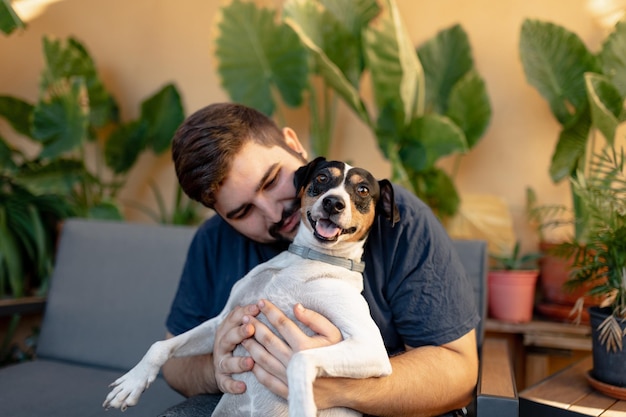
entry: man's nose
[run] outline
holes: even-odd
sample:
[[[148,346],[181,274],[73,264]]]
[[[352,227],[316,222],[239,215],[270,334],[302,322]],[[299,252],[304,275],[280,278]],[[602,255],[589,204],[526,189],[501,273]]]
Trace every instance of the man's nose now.
[[[256,204],[258,208],[263,214],[264,217],[268,219],[272,223],[277,223],[281,221],[282,217],[282,207],[277,201],[267,198],[259,197]]]

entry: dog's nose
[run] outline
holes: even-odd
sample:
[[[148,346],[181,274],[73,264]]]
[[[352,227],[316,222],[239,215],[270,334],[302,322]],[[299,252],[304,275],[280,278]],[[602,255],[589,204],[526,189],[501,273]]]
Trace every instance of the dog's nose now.
[[[333,214],[341,213],[345,208],[345,204],[342,199],[334,196],[331,196],[324,198],[322,208],[323,206],[324,211],[332,215]]]

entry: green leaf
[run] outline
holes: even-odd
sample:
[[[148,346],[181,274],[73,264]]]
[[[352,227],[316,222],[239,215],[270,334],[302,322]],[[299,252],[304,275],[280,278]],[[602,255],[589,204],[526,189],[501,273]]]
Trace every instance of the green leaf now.
[[[585,155],[587,140],[590,128],[590,121],[586,112],[572,126],[564,128],[561,132],[553,154],[549,171],[553,181],[557,183],[564,179],[574,175]]]
[[[408,128],[400,146],[400,155],[405,166],[409,166],[416,171],[424,171],[434,167],[439,158],[455,153],[465,153],[468,149],[467,143],[463,133],[458,126],[446,117],[432,114],[423,117],[415,119]],[[418,159],[423,159],[423,163],[419,164],[414,151],[410,150],[415,148],[417,142],[421,145],[424,156]]]
[[[609,144],[613,145],[617,128],[619,124],[618,118],[622,110],[624,101],[619,92],[615,87],[607,78],[601,75],[592,73],[585,74],[586,86],[590,104],[592,125],[601,132]]]
[[[170,147],[172,139],[177,128],[184,121],[184,112],[179,92],[173,84],[168,84],[151,97],[145,100],[141,106],[141,120],[148,128],[146,134],[147,134],[146,143],[151,145],[156,154],[161,154]]]
[[[587,100],[584,82],[584,72],[598,72],[599,66],[597,59],[586,47],[579,37],[575,33],[555,24],[526,18],[522,26],[520,37],[520,55],[527,80],[547,100],[552,111],[557,120],[564,126],[571,125],[581,112],[585,111],[587,104]]]
[[[607,75],[620,93],[622,97],[626,97],[626,22],[622,21],[616,25],[614,30],[607,38],[603,44],[600,54],[602,65],[603,74]]]
[[[423,93],[423,71],[417,55],[402,26],[397,15],[397,11],[394,7],[392,15],[386,14],[380,18],[376,27],[370,26],[364,31],[364,43],[366,62],[371,74],[374,97],[377,109],[391,108],[400,113],[398,119],[403,126],[408,125],[412,118],[419,115],[422,108],[423,98],[419,95]]]
[[[30,138],[31,136],[31,120],[34,106],[27,102],[17,98],[9,96],[0,96],[0,115],[6,119],[15,131]]]
[[[17,169],[17,165],[13,159],[13,150],[4,139],[0,135],[0,174],[7,172],[11,172]]]
[[[45,164],[31,163],[24,165],[15,177],[16,181],[36,194],[41,194],[48,193],[64,195],[70,194],[73,188],[83,180],[88,175],[87,170],[82,160],[59,158]]]
[[[482,136],[487,128],[491,118],[491,107],[486,87],[482,78],[472,69],[458,82],[454,86],[451,91],[448,103],[448,110],[446,115],[458,125],[463,131],[465,135],[469,149],[473,148]]]
[[[363,67],[363,60],[361,55],[360,30],[355,36],[353,27],[345,27],[343,23],[353,25],[356,20],[356,9],[341,7],[337,2],[333,5],[331,10],[341,14],[337,16],[332,13],[325,7],[321,7],[314,1],[305,2],[292,0],[287,2],[284,7],[285,22],[291,26],[298,33],[304,33],[307,39],[323,52],[326,57],[337,67],[350,82],[354,88],[358,89],[361,74]],[[317,73],[319,64],[317,60],[318,55],[314,54],[316,61],[312,72]],[[351,3],[353,2],[344,0],[343,3]]]
[[[89,209],[87,215],[88,218],[93,218],[107,220],[124,220],[120,209],[114,202],[110,201],[103,201],[93,205]]]
[[[259,8],[254,4],[235,0],[229,5],[221,9],[221,19],[218,24],[219,34],[215,42],[218,74],[221,78],[221,83],[228,93],[232,100],[255,108],[268,115],[273,115],[277,105],[273,90],[279,92],[286,105],[297,108],[302,102],[302,95],[308,84],[308,59],[306,51],[294,33],[287,25],[276,23],[276,14],[274,10]]]
[[[302,43],[308,48],[315,60],[318,73],[330,87],[332,87],[337,94],[344,99],[346,103],[357,115],[361,119],[369,126],[370,122],[369,116],[356,88],[354,87],[341,70],[326,54],[320,45],[306,33],[304,28],[288,15],[285,18],[285,23],[291,27],[296,33]],[[292,2],[289,2],[285,5],[286,9]]]
[[[458,210],[460,203],[460,198],[453,181],[447,173],[436,167],[434,167],[426,171],[412,175],[412,180],[415,184],[416,193],[418,197],[434,210],[439,217],[446,217],[454,215]]]
[[[6,284],[13,295],[17,297],[22,296],[24,291],[22,283],[24,273],[21,260],[22,258],[20,249],[12,228],[8,223],[8,218],[7,208],[0,204],[0,283],[4,284],[0,289],[0,294],[4,293]]]
[[[12,33],[15,29],[20,28],[24,28],[25,24],[14,11],[11,5],[10,0],[0,0],[0,31],[8,35]]]
[[[145,148],[147,143],[149,126],[146,121],[138,120],[121,126],[111,134],[106,142],[104,153],[106,164],[117,174],[121,174],[129,171],[135,163],[140,154]]]
[[[424,70],[426,87],[426,103],[427,111],[433,111],[440,114],[445,114],[448,110],[448,103],[452,89],[473,67],[473,61],[468,36],[460,25],[457,24],[449,28],[438,32],[435,37],[419,47],[417,51]]]
[[[119,121],[119,109],[114,99],[106,90],[97,73],[95,63],[84,46],[77,40],[71,37],[65,42],[45,37],[43,41],[44,54],[46,61],[46,66],[42,75],[42,90],[48,95],[56,96],[62,94],[59,90],[64,91],[67,87],[80,83],[85,87],[88,100],[84,99],[82,103],[89,118],[89,123],[96,127],[102,127],[111,121],[115,122]]]
[[[341,26],[351,33],[354,38],[360,38],[363,30],[380,12],[380,7],[376,0],[322,0],[318,1],[341,23]]]
[[[60,96],[54,96],[48,101],[39,102],[33,112],[33,137],[41,142],[44,146],[40,155],[41,158],[54,159],[66,152],[76,149],[86,140],[87,134],[88,119],[81,104],[81,98],[84,86],[82,82],[78,81],[72,84],[70,91]]]

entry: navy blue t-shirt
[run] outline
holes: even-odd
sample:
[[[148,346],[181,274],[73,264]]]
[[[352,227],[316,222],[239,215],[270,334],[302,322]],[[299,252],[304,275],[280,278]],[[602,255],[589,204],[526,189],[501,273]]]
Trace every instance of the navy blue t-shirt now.
[[[477,326],[479,318],[474,302],[472,286],[446,232],[430,209],[410,192],[395,185],[395,198],[401,220],[394,226],[386,219],[378,216],[366,243],[363,259],[366,265],[364,275],[364,295],[368,302],[372,316],[381,331],[388,353],[393,354],[403,351],[405,344],[414,347],[445,344],[459,338]],[[200,226],[191,244],[177,293],[167,320],[167,328],[170,333],[177,335],[219,314],[225,304],[233,284],[259,263],[270,259],[286,248],[286,244],[261,244],[250,240],[236,231],[218,216],[213,216]]]

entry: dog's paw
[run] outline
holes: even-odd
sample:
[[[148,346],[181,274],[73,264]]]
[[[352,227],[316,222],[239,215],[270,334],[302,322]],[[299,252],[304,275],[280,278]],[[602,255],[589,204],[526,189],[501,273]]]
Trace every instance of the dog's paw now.
[[[113,388],[106,398],[102,405],[106,409],[113,408],[117,408],[125,411],[128,407],[136,405],[141,395],[150,385],[156,378],[156,374],[147,373],[141,369],[135,368],[109,385]]]

